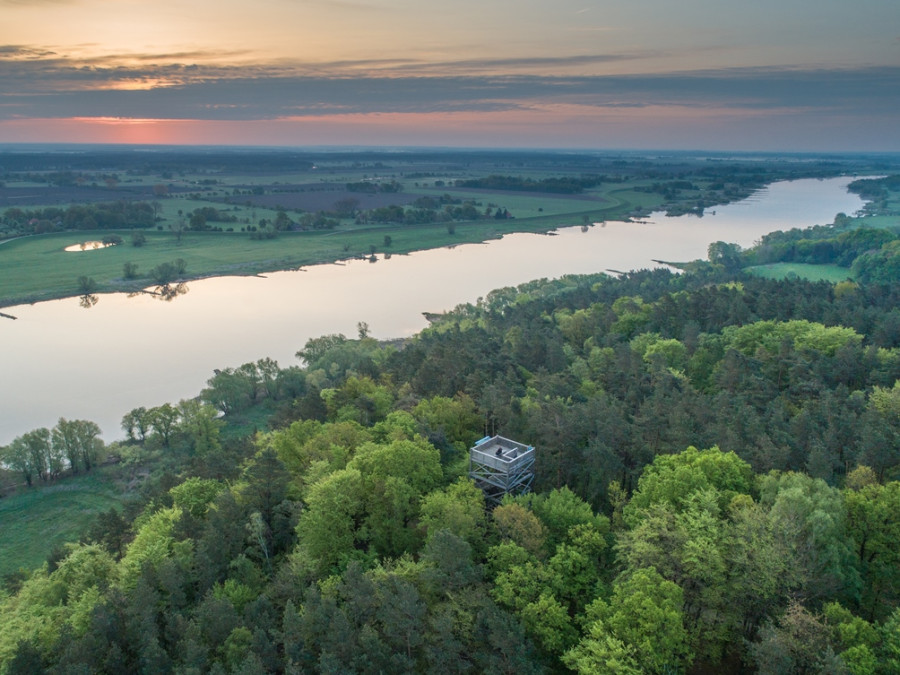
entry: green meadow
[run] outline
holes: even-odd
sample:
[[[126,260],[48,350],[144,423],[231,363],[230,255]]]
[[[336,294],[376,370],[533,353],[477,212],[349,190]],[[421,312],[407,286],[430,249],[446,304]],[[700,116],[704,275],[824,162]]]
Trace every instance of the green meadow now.
[[[334,231],[283,232],[273,239],[253,240],[247,232],[185,232],[180,240],[169,230],[141,230],[147,241],[140,247],[132,245],[132,230],[63,232],[19,238],[0,243],[0,307],[82,294],[79,277],[94,279],[97,293],[139,290],[155,284],[149,272],[156,266],[180,259],[186,263],[185,279],[227,275],[250,275],[383,253],[402,254],[414,251],[488,240],[513,232],[545,232],[560,226],[577,225],[587,220],[623,219],[637,207],[651,208],[654,196],[640,193],[612,194],[608,202],[536,197],[528,195],[480,195],[481,201],[495,203],[527,216],[506,220],[485,219],[477,221],[410,226],[390,225],[360,226],[344,223]],[[112,247],[79,251],[64,251],[66,247],[88,241],[100,240],[112,234],[120,236],[124,243]],[[137,277],[125,279],[124,267],[127,262],[137,266]],[[641,203],[634,196],[644,197]]]
[[[101,155],[78,171],[78,178],[89,188],[85,194],[78,185],[52,185],[33,181],[35,173],[11,173],[0,187],[7,190],[40,187],[46,204],[62,210],[96,202],[96,191],[108,190],[110,202],[138,201],[152,204],[154,228],[139,230],[147,238],[143,246],[132,246],[132,229],[75,230],[0,240],[0,307],[92,293],[133,292],[157,285],[154,268],[179,261],[179,281],[211,276],[250,275],[379,254],[396,254],[489,240],[513,232],[541,232],[591,222],[640,219],[655,211],[690,212],[743,198],[765,182],[791,177],[799,171],[789,166],[763,173],[755,163],[717,166],[691,157],[657,159],[505,154],[339,155],[299,156],[285,161],[283,156],[256,152],[236,162],[227,153],[221,157],[164,155],[149,163],[118,172],[119,183],[105,187],[104,177],[116,160]],[[318,211],[337,217],[330,209],[342,201],[358,201],[361,213],[389,204],[411,209],[417,196],[441,197],[446,193],[454,200],[471,200],[480,214],[506,209],[512,218],[415,225],[358,223],[347,216],[332,230],[281,231],[275,239],[254,239],[251,234],[261,222],[273,223],[282,208],[292,220]],[[461,187],[457,181],[513,174],[531,181],[602,174],[604,181],[576,193]],[[60,229],[59,215],[46,215],[43,229],[27,222],[41,209],[41,193],[19,202],[24,196],[9,192],[6,203],[23,206],[0,211],[0,237]],[[194,211],[211,206],[231,220],[210,222],[211,230],[185,231],[179,239],[174,232],[189,224]],[[123,243],[106,249],[66,252],[65,247],[110,236],[121,236]],[[362,183],[401,183],[396,200],[391,191],[356,192]],[[35,165],[55,169],[69,159],[49,156]],[[804,165],[802,175],[815,169]]]
[[[21,568],[31,569],[39,566],[56,546],[78,539],[88,528],[98,514],[122,503],[122,495],[101,468],[90,474],[64,479],[51,486],[24,489],[0,499],[0,549],[0,578]]]
[[[812,281],[824,281],[835,283],[854,278],[851,271],[847,268],[828,264],[817,265],[816,264],[792,263],[776,263],[745,268],[745,272],[768,279],[800,278]]]

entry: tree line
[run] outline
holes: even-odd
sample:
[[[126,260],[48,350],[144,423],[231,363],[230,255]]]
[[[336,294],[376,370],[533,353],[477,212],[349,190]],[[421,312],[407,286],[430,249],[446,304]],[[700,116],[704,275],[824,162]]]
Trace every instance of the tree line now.
[[[88,472],[104,459],[105,449],[98,426],[93,422],[85,420],[67,420],[61,417],[54,429],[42,428],[36,429],[15,438],[8,446],[0,447],[0,464],[5,465],[20,475],[25,484],[32,486],[37,480],[45,483],[57,479],[66,471],[77,474],[83,471]]]
[[[457,187],[495,190],[554,193],[563,194],[580,194],[585,190],[599,186],[606,180],[605,176],[595,175],[575,177],[570,176],[535,179],[516,176],[508,176],[493,174],[485,177],[469,179],[461,179],[454,181]]]
[[[147,202],[120,201],[116,202],[81,205],[77,204],[65,208],[57,207],[50,207],[34,209],[23,209],[16,207],[7,208],[3,213],[2,221],[4,230],[17,234],[37,234],[65,230],[82,230],[148,228],[155,226],[155,214],[152,205]]]

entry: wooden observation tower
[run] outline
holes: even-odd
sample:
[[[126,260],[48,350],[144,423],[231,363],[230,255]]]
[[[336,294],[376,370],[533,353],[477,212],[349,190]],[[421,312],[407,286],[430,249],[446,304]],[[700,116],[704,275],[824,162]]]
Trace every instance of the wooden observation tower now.
[[[530,446],[499,436],[481,438],[470,450],[469,475],[483,492],[487,501],[497,505],[506,494],[518,495],[530,492],[534,477],[533,469],[535,460],[534,447]]]

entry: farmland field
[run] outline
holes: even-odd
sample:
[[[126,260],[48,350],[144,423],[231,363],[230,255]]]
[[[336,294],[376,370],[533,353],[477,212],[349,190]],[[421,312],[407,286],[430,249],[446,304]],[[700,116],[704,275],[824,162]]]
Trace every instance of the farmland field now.
[[[653,211],[702,214],[704,209],[743,198],[768,182],[795,177],[835,175],[836,168],[826,162],[760,171],[758,163],[734,161],[710,166],[707,159],[677,154],[652,159],[627,153],[617,156],[506,152],[322,153],[259,150],[250,152],[204,151],[142,154],[128,151],[69,154],[5,154],[0,199],[0,307],[92,292],[139,291],[157,284],[159,266],[179,262],[179,281],[209,276],[254,274],[383,253],[395,254],[491,239],[513,232],[546,232],[562,226],[647,217]],[[104,250],[64,253],[66,246],[117,236],[122,242]],[[137,230],[144,241],[134,242]]]

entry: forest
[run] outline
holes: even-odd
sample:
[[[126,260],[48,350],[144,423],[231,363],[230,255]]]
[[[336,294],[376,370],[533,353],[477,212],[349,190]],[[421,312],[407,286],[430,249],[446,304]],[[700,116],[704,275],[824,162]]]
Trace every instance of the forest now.
[[[43,567],[6,576],[0,599],[0,673],[464,673],[900,673],[900,482],[900,284],[759,279],[710,261],[683,275],[664,270],[543,280],[497,291],[443,315],[410,341],[379,343],[361,323],[358,336],[328,335],[309,340],[286,368],[269,359],[217,371],[197,399],[129,412],[121,422],[126,439],[100,448],[90,426],[63,421],[34,442],[65,468],[64,430],[82,428],[88,455],[74,449],[72,470],[95,471],[101,462],[135,485],[139,497],[101,515],[80,540],[55,550]],[[490,507],[468,476],[468,448],[482,436],[495,434],[535,446],[535,490]],[[19,469],[42,481],[40,452],[25,457]],[[35,439],[22,437],[3,450],[5,459]]]

